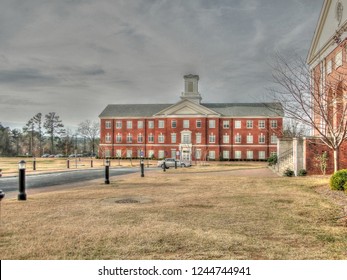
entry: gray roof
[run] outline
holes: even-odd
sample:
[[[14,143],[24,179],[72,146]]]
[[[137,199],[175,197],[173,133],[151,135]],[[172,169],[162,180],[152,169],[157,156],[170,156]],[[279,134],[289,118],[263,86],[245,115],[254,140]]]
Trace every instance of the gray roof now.
[[[100,117],[150,117],[157,113],[158,112],[168,107],[174,105],[172,104],[109,104],[99,116]]]
[[[284,117],[284,112],[281,103],[208,103],[204,104],[200,104],[210,109],[219,113],[224,116],[235,116],[239,117],[246,116],[260,116],[275,117],[279,116]]]
[[[284,116],[282,105],[279,103],[204,103],[199,104],[224,116],[238,117],[247,116],[282,117]],[[151,117],[157,113],[175,104],[109,104],[99,116],[100,118],[115,117]]]

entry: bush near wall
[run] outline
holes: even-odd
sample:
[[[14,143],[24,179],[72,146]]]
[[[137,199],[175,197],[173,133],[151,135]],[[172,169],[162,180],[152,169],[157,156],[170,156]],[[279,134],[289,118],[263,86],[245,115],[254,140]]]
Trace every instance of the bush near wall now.
[[[336,172],[331,176],[330,181],[330,186],[332,190],[347,190],[347,169],[343,169]]]

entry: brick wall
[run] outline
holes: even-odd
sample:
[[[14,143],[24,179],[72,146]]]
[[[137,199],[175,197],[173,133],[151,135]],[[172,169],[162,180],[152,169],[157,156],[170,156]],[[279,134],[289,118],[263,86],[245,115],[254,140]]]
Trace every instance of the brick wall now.
[[[322,174],[320,167],[320,162],[316,156],[321,155],[326,151],[328,155],[326,174],[332,174],[334,171],[334,162],[333,151],[323,143],[320,139],[314,138],[307,138],[305,142],[305,159],[306,169],[309,175],[318,174]],[[341,169],[347,169],[347,141],[345,141],[340,148],[339,157],[340,166],[338,167]]]
[[[265,159],[269,157],[271,153],[277,151],[277,143],[271,143],[271,135],[281,136],[282,130],[282,118],[257,118],[253,117],[247,118],[233,118],[179,117],[168,117],[166,118],[117,118],[101,119],[100,140],[100,149],[99,156],[102,157],[106,156],[117,157],[117,151],[121,150],[121,156],[126,158],[126,151],[132,151],[132,157],[137,157],[139,149],[143,151],[146,158],[149,154],[149,151],[154,152],[154,156],[158,158],[160,152],[164,151],[164,157],[171,157],[172,150],[178,151],[181,140],[181,132],[191,131],[192,155],[192,159],[195,160],[195,152],[198,148],[201,152],[201,159],[205,159],[210,151],[214,151],[215,159],[218,160],[223,156],[223,151],[229,151],[229,156],[226,160],[234,159],[235,151],[240,151],[242,160],[247,159],[247,151],[253,151],[253,160],[259,160],[259,152],[265,152]],[[172,133],[176,133],[176,143],[171,143],[171,137]],[[235,137],[238,133],[241,137],[241,143],[235,143]],[[247,135],[253,135],[253,143],[247,143]],[[277,120],[277,127],[271,128],[271,120]],[[259,135],[265,136],[265,143],[259,143]],[[235,121],[241,121],[241,128],[235,128]],[[139,143],[137,137],[141,133],[143,137],[143,143]],[[201,143],[197,143],[196,135],[198,132],[201,136]],[[185,120],[189,120],[189,128],[185,128],[183,124]],[[154,137],[154,142],[149,142],[148,137],[151,133]],[[138,121],[143,121],[143,128],[137,128]],[[149,128],[148,121],[154,121],[154,128]],[[122,141],[118,143],[116,140],[117,135],[122,135]],[[229,143],[224,143],[223,139],[226,134],[229,138]],[[127,128],[127,121],[132,120],[132,128]],[[127,135],[132,134],[132,142],[127,142]],[[159,144],[159,135],[164,136],[164,142]],[[212,134],[216,138],[213,144],[209,140]],[[259,127],[259,120],[264,121],[265,127]],[[164,121],[164,127],[159,129],[159,121]],[[117,121],[122,123],[122,127],[117,129],[116,125]],[[209,121],[215,121],[215,126],[210,128]],[[247,127],[247,121],[253,121],[252,127]],[[176,120],[176,127],[172,127],[172,120]],[[222,121],[228,121],[230,126],[226,126]],[[201,122],[201,127],[197,127],[197,121]],[[107,128],[107,121],[109,125]]]

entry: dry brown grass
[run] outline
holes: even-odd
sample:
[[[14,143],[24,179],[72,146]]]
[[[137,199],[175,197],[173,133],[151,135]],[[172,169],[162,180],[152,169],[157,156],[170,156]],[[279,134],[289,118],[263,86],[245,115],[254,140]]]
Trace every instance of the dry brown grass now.
[[[0,259],[347,259],[347,227],[340,225],[337,220],[342,215],[341,208],[315,191],[313,187],[327,185],[327,177],[288,178],[278,177],[259,168],[259,164],[241,164],[225,165],[195,166],[191,168],[170,169],[165,173],[160,170],[146,173],[144,179],[137,174],[111,178],[111,185],[105,185],[96,181],[68,190],[31,195],[26,202],[5,198],[2,203],[2,220],[0,250]],[[116,199],[127,201],[136,200],[140,203],[116,203]],[[256,168],[250,171],[243,171],[247,167]]]

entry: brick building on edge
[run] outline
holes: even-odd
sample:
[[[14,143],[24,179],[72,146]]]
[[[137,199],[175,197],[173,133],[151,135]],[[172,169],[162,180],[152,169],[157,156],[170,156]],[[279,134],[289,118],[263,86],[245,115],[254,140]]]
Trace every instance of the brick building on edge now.
[[[137,158],[142,155],[149,158],[156,158],[173,157],[185,160],[264,160],[277,151],[277,137],[282,136],[283,114],[282,106],[277,103],[201,103],[202,98],[198,90],[199,75],[185,75],[184,80],[184,91],[181,95],[181,100],[174,104],[116,104],[108,105],[100,115],[100,140],[99,157],[106,157]]]

